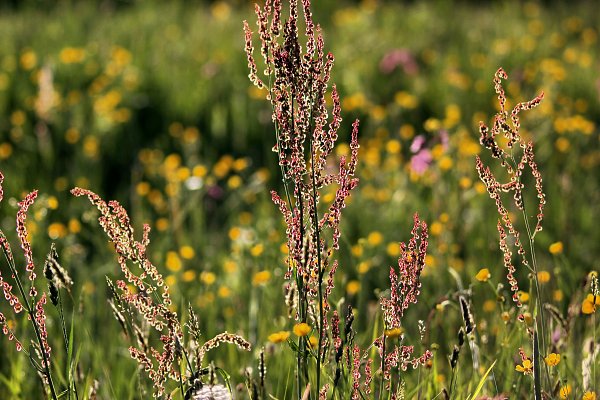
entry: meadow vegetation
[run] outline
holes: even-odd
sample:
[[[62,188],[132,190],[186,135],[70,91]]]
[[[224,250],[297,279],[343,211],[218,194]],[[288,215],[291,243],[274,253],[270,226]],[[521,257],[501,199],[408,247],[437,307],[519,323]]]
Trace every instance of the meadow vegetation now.
[[[595,313],[600,305],[598,228],[600,185],[600,18],[592,3],[506,3],[484,6],[446,2],[323,2],[270,0],[256,7],[246,2],[142,2],[99,9],[93,3],[61,4],[46,10],[26,6],[5,10],[0,17],[0,239],[4,256],[0,270],[4,301],[0,301],[0,399],[62,398],[327,399],[499,399],[504,398],[597,399],[599,346]]]

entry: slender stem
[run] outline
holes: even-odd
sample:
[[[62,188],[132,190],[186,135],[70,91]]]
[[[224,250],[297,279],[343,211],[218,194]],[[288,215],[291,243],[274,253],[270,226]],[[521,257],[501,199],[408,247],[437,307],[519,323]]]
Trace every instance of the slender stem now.
[[[593,331],[594,352],[595,353],[596,351],[596,346],[598,346],[598,343],[596,339],[596,324],[595,311],[592,315]],[[593,382],[598,382],[596,379],[596,367],[597,363],[595,361],[593,364]],[[594,293],[594,305],[595,303],[596,293]],[[597,383],[594,384],[594,389],[596,389],[596,387]],[[594,355],[595,359],[596,355]]]
[[[386,354],[385,353],[385,341],[386,343],[385,328],[382,336],[382,340],[381,361],[381,376],[380,385],[379,396],[379,400],[381,400],[383,392],[384,386],[384,378],[385,358]],[[385,321],[384,323],[384,329],[385,327]]]
[[[69,338],[67,334],[66,328],[66,324],[64,316],[63,309],[62,297],[59,290],[58,292],[59,300],[58,308],[60,321],[61,321],[64,342],[65,344],[65,350],[66,354],[69,354]],[[78,400],[78,394],[75,381],[73,372],[72,365],[69,365],[69,379],[74,378],[69,384],[69,400],[71,397],[71,384],[75,395],[76,400]]]
[[[534,233],[532,234],[524,204],[523,209],[523,216],[529,241],[532,263],[535,290],[537,299],[536,304],[537,311],[539,312],[541,321],[539,325],[541,333],[541,342],[543,351],[547,352],[546,342],[544,309],[538,277],[538,269],[534,243]],[[549,385],[551,385],[549,367],[544,363],[545,367],[546,377]],[[534,340],[540,341],[539,336],[534,333]],[[535,320],[535,330],[537,331],[538,327],[537,318]],[[539,343],[534,345],[539,347]]]
[[[182,374],[179,374],[179,381],[180,391],[183,399],[185,398],[185,394],[183,386]]]
[[[21,294],[27,311],[35,332],[38,343],[40,347],[40,351],[42,355],[46,378],[48,379],[48,385],[50,388],[53,400],[58,400],[51,374],[50,365],[48,355],[44,347],[43,343],[32,305],[29,301],[25,292],[14,263],[14,260],[8,257],[5,250],[3,250],[8,261],[9,267],[18,287],[19,291]]]
[[[534,396],[535,400],[542,400],[541,390],[540,367],[538,362],[541,358],[539,352],[538,337],[537,328],[533,334],[533,355],[534,361],[533,365],[534,385]]]
[[[315,164],[315,155],[313,149],[313,144],[311,139],[310,148],[311,146],[311,174],[312,182],[313,220],[313,228],[315,232],[316,238],[315,238],[317,250],[318,284],[319,318],[318,325],[317,323],[319,337],[318,341],[316,373],[317,373],[316,384],[317,399],[320,388],[321,370],[321,351],[324,333],[323,328],[324,313],[323,302],[323,289],[322,285],[323,277],[325,271],[322,267],[320,231],[317,206],[317,196]]]
[[[536,299],[535,308],[539,313],[541,321],[539,325],[541,333],[541,340],[543,351],[547,351],[546,343],[545,324],[545,317],[543,308],[543,304],[538,276],[538,269],[534,243],[535,241],[535,232],[532,231],[527,214],[525,202],[524,201],[521,209],[529,243],[531,258],[531,269],[533,276],[537,300]],[[539,342],[539,335],[537,335],[538,325],[536,317],[535,322],[534,341]],[[549,386],[551,385],[549,367],[545,365],[546,378]],[[511,151],[510,158],[514,169],[518,169],[518,165]],[[539,351],[539,343],[534,343],[534,347],[537,346]],[[521,182],[520,177],[518,181],[519,185]],[[537,365],[538,360],[535,360]]]

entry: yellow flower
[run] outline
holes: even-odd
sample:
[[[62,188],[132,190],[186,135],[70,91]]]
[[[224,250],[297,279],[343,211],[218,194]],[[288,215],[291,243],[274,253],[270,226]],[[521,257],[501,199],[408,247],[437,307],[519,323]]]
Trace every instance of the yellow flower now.
[[[407,92],[403,91],[395,93],[395,102],[398,106],[409,109],[415,108],[418,104],[418,98],[413,95]]]
[[[4,142],[6,143],[0,143],[0,159],[4,160],[10,157],[13,151],[12,145],[9,143]]]
[[[487,190],[485,185],[481,182],[477,182],[475,185],[475,189],[478,194],[484,194],[486,191]]]
[[[596,400],[596,393],[593,391],[588,391],[586,392],[585,392],[582,398],[582,400]]]
[[[570,147],[570,143],[568,139],[564,137],[559,137],[555,142],[555,147],[558,151],[562,153],[566,153],[568,151]]]
[[[445,156],[440,159],[438,164],[439,164],[440,169],[446,171],[451,169],[453,165],[453,160],[449,157]]]
[[[432,268],[436,267],[437,263],[436,260],[434,256],[430,254],[427,254],[425,257],[425,265]]]
[[[401,148],[401,144],[398,140],[392,139],[386,143],[386,151],[391,154],[397,154],[400,152]]]
[[[259,272],[255,273],[252,279],[252,283],[255,287],[256,286],[269,282],[271,278],[271,272],[267,270],[264,270]]]
[[[239,188],[242,184],[242,178],[238,175],[233,175],[228,179],[227,184],[230,189],[235,189]]]
[[[60,61],[66,64],[79,63],[83,61],[85,57],[85,50],[81,48],[67,47],[62,49],[59,55]]]
[[[563,252],[563,243],[559,241],[559,242],[552,243],[549,247],[549,252],[554,255],[555,255],[559,254]]]
[[[397,328],[388,329],[384,331],[384,335],[387,337],[392,338],[396,338],[401,336],[403,332],[404,331],[402,327],[395,327]]]
[[[186,246],[183,246],[179,249],[179,253],[181,257],[188,260],[194,258],[195,254],[195,252],[193,248],[191,246],[185,245]]]
[[[261,255],[263,253],[264,249],[264,248],[263,244],[259,244],[261,243],[257,244],[250,249],[250,252],[253,257],[257,257]]]
[[[228,235],[231,241],[234,241],[240,238],[242,232],[240,228],[238,227],[232,227],[229,231]]]
[[[351,251],[353,256],[356,257],[361,257],[363,253],[363,248],[361,244],[356,244],[351,247]]]
[[[170,286],[174,286],[177,282],[177,278],[173,275],[168,275],[165,279],[165,284],[170,287]]]
[[[400,246],[395,242],[389,242],[386,248],[386,253],[392,257],[398,257],[400,254]]]
[[[203,165],[197,165],[192,169],[192,173],[195,177],[199,177],[202,178],[206,176],[207,172],[208,172],[206,167]]]
[[[437,221],[435,221],[430,225],[429,230],[429,231],[432,235],[437,236],[441,234],[443,229],[443,227],[441,223]]]
[[[196,271],[192,270],[188,270],[184,272],[182,276],[182,280],[185,282],[191,282],[196,279]]]
[[[584,300],[581,307],[582,313],[587,314],[593,314],[596,310],[598,305],[599,307],[600,305],[600,296],[595,296],[592,294],[588,294],[586,298]]]
[[[220,286],[218,290],[218,296],[221,298],[228,298],[231,294],[231,290],[226,286]]]
[[[50,196],[49,198],[48,196],[47,202],[48,208],[54,210],[58,208],[58,203],[59,205],[57,198],[54,196]]]
[[[491,276],[490,272],[488,268],[484,268],[479,270],[475,277],[476,279],[477,280],[481,282],[486,282]]]
[[[233,273],[237,271],[237,265],[235,261],[231,260],[228,260],[224,262],[223,266],[223,270],[227,273]]]
[[[378,231],[374,231],[368,234],[367,240],[368,244],[372,246],[377,246],[382,243],[383,239],[383,235]]]
[[[169,225],[169,220],[165,218],[160,218],[156,220],[156,224],[155,224],[158,231],[164,231],[168,229]]]
[[[572,389],[571,385],[568,384],[562,387],[561,388],[559,392],[561,400],[562,399],[567,399],[570,394],[571,394],[572,390]]]
[[[550,273],[547,271],[541,271],[539,272],[538,272],[537,276],[539,283],[544,284],[544,283],[548,283],[550,281],[551,277]]]
[[[175,272],[179,271],[182,267],[182,263],[177,253],[170,250],[167,254],[166,262],[166,266],[170,271]]]
[[[23,126],[26,121],[26,113],[20,110],[15,110],[11,115],[10,120],[13,126]]]
[[[207,285],[212,285],[216,280],[216,275],[212,272],[207,271],[203,271],[200,275],[200,280]]]
[[[149,183],[147,182],[139,182],[136,186],[136,191],[139,196],[145,196],[149,194],[151,189],[151,187]]]
[[[371,266],[370,262],[366,261],[364,261],[359,263],[357,269],[359,274],[364,274],[368,272],[370,270]]]
[[[524,361],[523,359],[522,365],[517,365],[515,369],[517,370],[515,371],[521,372],[524,374],[531,374],[533,370],[533,365],[531,361],[532,360],[526,359]]]
[[[347,283],[346,288],[347,293],[352,296],[353,295],[357,294],[360,290],[361,289],[361,285],[359,281],[357,280],[352,280]]]
[[[564,295],[562,291],[563,290],[558,289],[553,292],[553,300],[559,302],[563,300]]]
[[[293,327],[293,331],[296,336],[303,337],[308,335],[312,329],[307,323],[302,322],[297,324]]]
[[[79,233],[81,229],[81,225],[79,221],[75,219],[70,219],[68,223],[68,228],[71,233]]]
[[[523,303],[528,301],[530,297],[528,293],[523,291],[518,291],[517,293],[520,301]]]
[[[27,70],[31,70],[32,69],[36,66],[37,62],[37,58],[36,53],[29,49],[23,52],[20,57],[20,63],[23,69]]]
[[[486,300],[483,304],[483,310],[486,312],[492,312],[495,310],[496,306],[496,301],[492,300]]]
[[[279,331],[268,336],[268,341],[272,342],[273,343],[280,343],[284,342],[289,338],[290,334],[288,331]]]
[[[67,228],[61,223],[57,222],[49,225],[48,230],[48,236],[53,240],[64,237],[67,233]]]
[[[559,364],[561,358],[560,354],[554,353],[550,353],[544,360],[548,366],[555,366]]]
[[[315,336],[311,336],[308,341],[311,348],[315,349],[318,345],[318,340]]]

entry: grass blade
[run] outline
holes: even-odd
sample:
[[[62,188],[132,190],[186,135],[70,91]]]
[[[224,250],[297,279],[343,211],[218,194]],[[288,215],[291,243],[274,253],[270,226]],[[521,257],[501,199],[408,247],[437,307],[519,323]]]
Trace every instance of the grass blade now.
[[[467,398],[467,400],[471,400],[475,399],[483,387],[488,376],[497,362],[497,360],[495,360],[485,373],[479,382],[475,390],[475,391],[471,397]]]

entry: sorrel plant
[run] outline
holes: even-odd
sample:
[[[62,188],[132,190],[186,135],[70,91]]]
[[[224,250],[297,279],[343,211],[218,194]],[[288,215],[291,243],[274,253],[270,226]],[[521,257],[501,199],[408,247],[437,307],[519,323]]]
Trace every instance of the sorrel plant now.
[[[202,390],[203,384],[200,378],[207,373],[203,365],[204,357],[207,352],[223,343],[231,343],[246,351],[251,350],[251,345],[239,335],[224,332],[200,344],[200,328],[197,317],[190,306],[189,313],[189,323],[185,325],[189,334],[188,342],[184,340],[184,328],[179,321],[177,312],[173,310],[169,289],[157,267],[148,259],[147,250],[150,240],[150,226],[144,223],[141,241],[136,240],[127,211],[116,201],[106,202],[95,193],[86,189],[74,188],[71,193],[76,196],[86,196],[89,200],[100,212],[99,223],[113,244],[118,257],[118,262],[125,279],[114,282],[107,278],[115,303],[111,303],[115,315],[126,335],[136,344],[129,347],[130,356],[136,360],[153,383],[153,397],[173,398],[166,384],[171,381],[180,388],[182,397],[190,396]],[[151,327],[159,339],[151,338],[146,326]],[[156,342],[160,343],[160,349],[155,348]]]
[[[520,112],[529,110],[539,105],[544,96],[543,92],[530,101],[518,103],[510,112],[506,109],[506,95],[501,82],[509,77],[501,67],[496,73],[494,79],[494,87],[499,99],[500,110],[495,116],[491,129],[480,121],[480,143],[491,152],[492,157],[499,160],[509,181],[503,183],[496,178],[489,167],[485,166],[480,157],[476,155],[476,169],[490,196],[495,202],[500,218],[496,224],[500,239],[499,245],[504,257],[504,265],[507,271],[507,279],[513,293],[512,297],[518,308],[522,307],[518,294],[519,289],[516,274],[518,269],[514,264],[512,247],[517,251],[520,267],[528,271],[533,278],[535,289],[535,298],[534,315],[538,315],[540,320],[535,316],[533,329],[529,331],[533,344],[534,387],[536,399],[541,398],[540,366],[541,362],[540,351],[547,352],[544,313],[544,304],[538,279],[538,271],[534,242],[536,234],[542,230],[543,211],[546,200],[542,184],[542,176],[535,161],[533,141],[525,141],[520,132]],[[525,185],[523,173],[528,167],[534,180],[536,195],[538,200],[535,226],[531,224],[524,198]],[[515,225],[503,198],[503,193],[512,194],[513,205],[521,212],[529,247],[528,253],[523,244],[521,233]],[[504,149],[497,139],[502,134],[506,142]],[[524,314],[519,314],[519,320],[524,321]],[[549,384],[549,373],[546,366],[546,375]],[[512,238],[512,244],[508,238]]]
[[[267,88],[267,99],[271,101],[277,144],[272,148],[278,155],[285,195],[272,191],[273,202],[279,207],[285,220],[288,250],[286,279],[297,295],[296,318],[299,323],[309,323],[314,326],[318,340],[313,356],[316,362],[316,391],[321,389],[321,372],[330,306],[328,298],[333,288],[338,261],[333,258],[333,252],[339,248],[341,214],[347,198],[358,183],[358,179],[354,177],[358,154],[358,121],[354,121],[350,144],[351,154],[349,160],[341,156],[337,173],[330,173],[330,157],[338,137],[338,130],[342,121],[340,101],[335,84],[331,88],[332,114],[330,120],[327,108],[327,97],[331,70],[334,62],[333,54],[324,54],[324,42],[320,26],[313,23],[310,0],[302,0],[306,42],[304,47],[300,40],[298,25],[298,0],[289,1],[289,17],[283,22],[281,0],[268,0],[263,8],[256,4],[257,25],[261,44],[260,49],[266,67],[264,71],[265,81],[259,78],[254,55],[252,32],[248,23],[244,20],[244,27],[250,79],[258,88]],[[297,384],[298,398],[302,397],[302,389],[308,382],[308,355],[310,347],[305,336],[300,336],[297,345]],[[327,207],[321,204],[321,193],[329,185],[337,188],[334,200]]]

